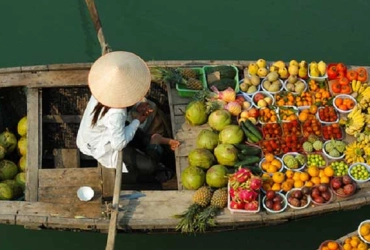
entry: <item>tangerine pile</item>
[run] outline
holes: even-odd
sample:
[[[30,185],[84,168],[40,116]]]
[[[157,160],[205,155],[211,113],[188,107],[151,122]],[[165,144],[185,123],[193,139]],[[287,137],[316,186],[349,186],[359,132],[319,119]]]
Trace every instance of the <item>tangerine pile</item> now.
[[[282,162],[271,153],[267,153],[261,163],[261,169],[267,173],[271,173],[270,174],[280,171],[282,167]]]
[[[347,111],[353,109],[355,105],[355,103],[352,99],[348,97],[349,98],[343,97],[345,98],[340,97],[337,97],[334,102],[337,108],[343,111]]]
[[[366,250],[368,249],[367,244],[360,239],[357,235],[354,235],[354,236],[346,238],[343,245],[343,249],[346,250]]]
[[[339,244],[336,241],[330,240],[328,241],[324,244],[321,246],[320,250],[336,250],[341,249]]]
[[[369,242],[370,242],[370,223],[364,223],[360,228],[359,232],[360,234],[363,238],[364,239]]]
[[[330,178],[334,176],[334,171],[332,167],[328,166],[324,168],[319,168],[315,166],[311,166],[305,171],[298,171],[288,170],[284,173],[278,172],[272,174],[264,174],[262,177],[263,183],[262,188],[266,191],[270,190],[287,192],[294,188],[301,188],[305,186],[310,187],[321,184],[329,184]]]

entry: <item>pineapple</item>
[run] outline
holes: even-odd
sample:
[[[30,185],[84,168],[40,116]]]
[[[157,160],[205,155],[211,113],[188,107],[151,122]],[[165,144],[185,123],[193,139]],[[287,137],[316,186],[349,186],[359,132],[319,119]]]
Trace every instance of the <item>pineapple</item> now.
[[[182,214],[173,216],[176,218],[179,218],[180,220],[176,227],[176,230],[181,230],[182,233],[193,233],[197,230],[198,226],[198,216],[204,208],[205,207],[210,203],[212,195],[212,193],[209,187],[204,186],[196,190],[196,191],[193,196],[193,204],[189,206],[187,210]]]
[[[189,78],[186,82],[185,84],[188,89],[198,90],[202,90],[203,88],[203,83],[199,80],[195,78]]]
[[[200,232],[205,232],[206,228],[210,226],[215,226],[214,218],[220,210],[226,207],[228,200],[228,196],[227,189],[225,188],[221,188],[214,191],[214,192],[211,199],[210,206],[209,206],[200,213],[197,222],[198,229],[196,229]]]
[[[196,191],[193,196],[193,202],[196,204],[200,205],[201,207],[205,207],[210,203],[212,194],[210,188],[205,186],[201,187],[197,190]]]
[[[186,79],[195,78],[193,79],[198,79],[199,77],[199,75],[197,71],[193,69],[189,68],[182,68],[184,69],[180,69],[180,72],[182,76]]]

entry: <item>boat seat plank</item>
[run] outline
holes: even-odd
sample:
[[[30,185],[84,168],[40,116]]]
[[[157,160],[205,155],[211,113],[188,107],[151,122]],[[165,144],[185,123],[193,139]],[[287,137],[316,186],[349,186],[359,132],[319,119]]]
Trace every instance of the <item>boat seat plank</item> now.
[[[94,198],[88,203],[94,203],[101,204],[102,200],[102,192],[101,173],[98,168],[65,168],[63,169],[41,169],[39,175],[39,202],[44,202],[70,204],[77,204],[81,202],[77,196],[77,190],[82,186],[90,186],[94,191]]]
[[[58,186],[62,187],[69,186],[93,186],[101,183],[101,174],[98,168],[89,168],[67,169],[68,168],[62,169],[39,169],[39,188]]]
[[[43,187],[39,189],[39,201],[42,202],[58,203],[71,204],[75,205],[76,203],[81,202],[77,196],[77,190],[82,186],[51,186],[49,187]],[[96,183],[95,186],[90,186],[94,191],[94,197],[88,202],[91,203],[97,203],[101,204],[102,200],[102,193],[100,183]]]

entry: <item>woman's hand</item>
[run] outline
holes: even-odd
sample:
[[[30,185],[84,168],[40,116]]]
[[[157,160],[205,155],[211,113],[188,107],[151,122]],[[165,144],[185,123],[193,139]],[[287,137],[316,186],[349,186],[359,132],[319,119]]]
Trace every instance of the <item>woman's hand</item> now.
[[[132,112],[132,116],[133,118],[139,120],[141,124],[142,123],[147,119],[148,115],[150,115],[153,111],[153,109],[144,109],[139,112],[138,111],[134,111]]]

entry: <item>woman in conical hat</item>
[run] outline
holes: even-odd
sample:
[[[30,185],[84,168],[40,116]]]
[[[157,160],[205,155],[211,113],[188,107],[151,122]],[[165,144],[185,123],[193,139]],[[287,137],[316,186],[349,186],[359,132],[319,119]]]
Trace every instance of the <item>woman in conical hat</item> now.
[[[130,146],[134,141],[135,136],[141,123],[143,123],[152,110],[146,110],[140,113],[136,113],[134,118],[128,125],[127,118],[127,108],[142,100],[147,93],[149,89],[151,81],[151,75],[148,67],[144,61],[138,56],[130,52],[116,51],[104,55],[95,61],[90,70],[88,77],[88,85],[92,94],[83,115],[77,135],[77,145],[81,152],[85,154],[93,157],[104,166],[108,168],[115,168],[117,164],[119,150],[123,150],[123,172],[131,171],[146,174],[154,173],[158,167],[158,162],[136,150],[136,149]],[[174,149],[179,145],[178,141],[163,137],[159,135],[148,136],[150,137],[141,136],[139,139],[145,144],[170,144]],[[164,177],[172,178],[168,174]]]

